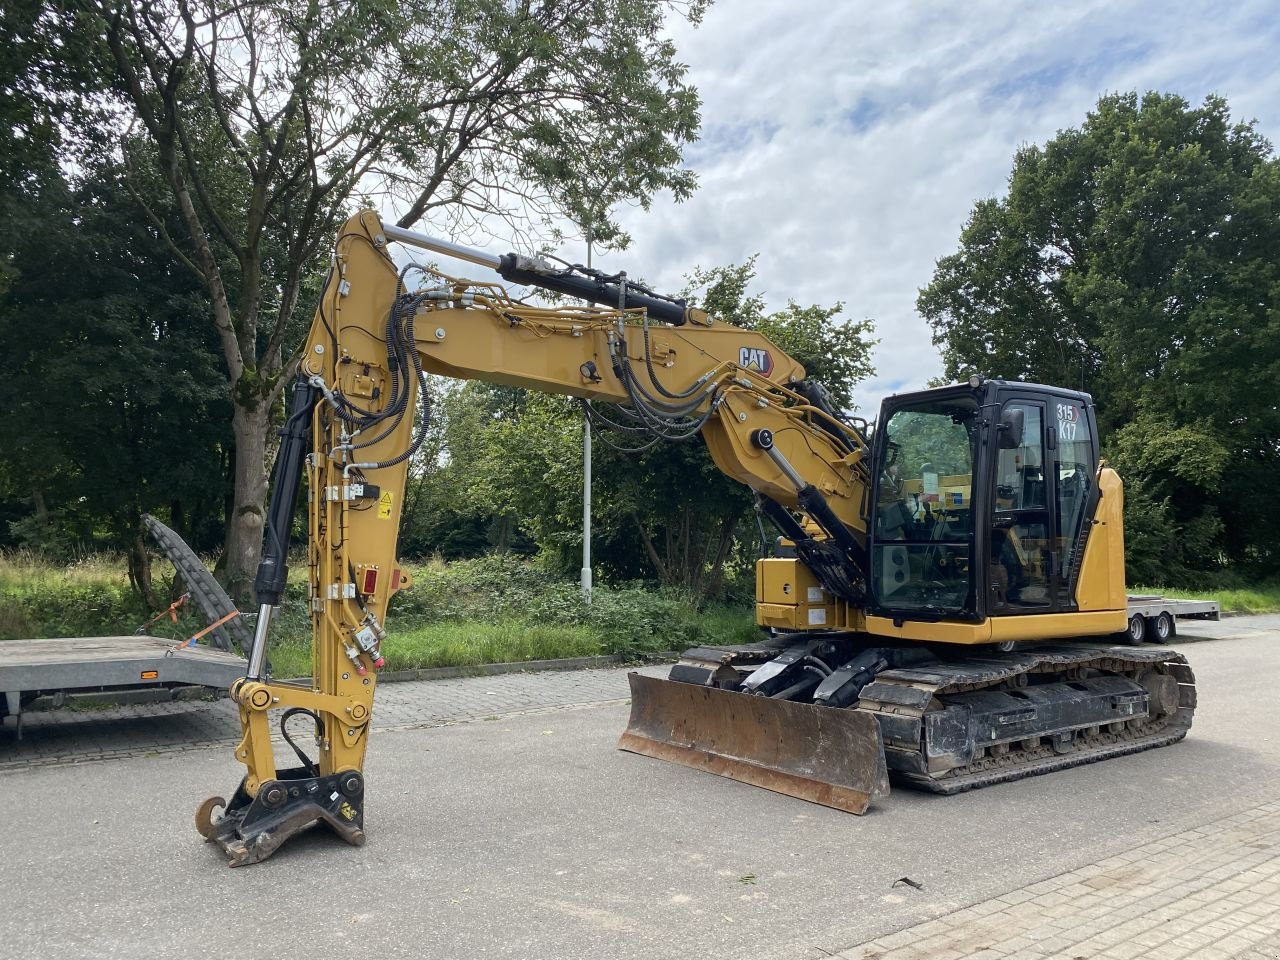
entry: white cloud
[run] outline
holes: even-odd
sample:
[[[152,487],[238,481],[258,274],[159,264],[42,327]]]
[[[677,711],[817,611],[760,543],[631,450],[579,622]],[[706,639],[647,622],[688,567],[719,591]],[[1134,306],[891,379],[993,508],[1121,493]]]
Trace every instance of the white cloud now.
[[[1171,91],[1197,102],[1211,91],[1227,96],[1237,118],[1257,118],[1264,135],[1280,131],[1280,71],[1276,65],[1280,17],[1268,1],[1227,4],[1090,2],[1054,5],[1009,2],[780,3],[763,0],[720,0],[697,30],[681,26],[674,37],[703,99],[703,138],[687,155],[702,184],[692,199],[679,205],[661,197],[649,212],[626,210],[621,214],[635,241],[630,250],[603,261],[673,292],[693,266],[739,263],[758,250],[758,284],[772,304],[845,301],[849,315],[876,317],[882,343],[875,356],[879,375],[861,391],[862,408],[869,413],[888,390],[917,388],[941,370],[927,327],[913,309],[918,287],[928,282],[935,259],[953,250],[973,201],[1004,191],[1014,149],[1080,123],[1102,92],[1131,89]]]

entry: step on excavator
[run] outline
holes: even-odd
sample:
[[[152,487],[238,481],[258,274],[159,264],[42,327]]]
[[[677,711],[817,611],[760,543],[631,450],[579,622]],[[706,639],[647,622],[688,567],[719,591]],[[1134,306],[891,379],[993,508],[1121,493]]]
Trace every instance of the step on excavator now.
[[[261,861],[299,830],[324,822],[350,844],[364,843],[365,756],[391,598],[411,582],[395,555],[407,464],[423,442],[426,419],[417,417],[426,374],[486,381],[578,397],[594,427],[645,439],[703,439],[717,468],[750,487],[778,534],[776,550],[756,566],[758,643],[688,650],[664,680],[631,673],[632,711],[618,746],[857,814],[896,783],[949,794],[1167,744],[1186,736],[1195,706],[1194,677],[1184,658],[1171,650],[1110,645],[1126,627],[1121,479],[1100,460],[1093,404],[1083,392],[975,377],[963,384],[888,397],[873,430],[834,407],[826,390],[768,338],[611,273],[514,254],[497,256],[381,222],[366,210],[343,225],[308,337],[280,447],[256,588],[259,608],[245,676],[231,688],[244,732],[235,756],[248,770],[230,801],[213,796],[196,811],[196,828],[238,865]],[[286,583],[291,519],[304,475],[309,499],[307,555],[314,666],[309,684],[274,680],[266,667],[271,623]],[[488,269],[505,281],[591,304],[540,306],[515,298],[498,282],[458,279],[412,257],[449,256]],[[270,737],[274,715],[298,765],[278,769]]]

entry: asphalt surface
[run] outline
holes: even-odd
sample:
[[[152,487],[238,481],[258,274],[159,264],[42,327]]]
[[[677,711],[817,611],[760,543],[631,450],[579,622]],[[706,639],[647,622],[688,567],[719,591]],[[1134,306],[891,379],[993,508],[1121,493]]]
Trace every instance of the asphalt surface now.
[[[0,772],[0,796],[7,819],[0,875],[8,906],[0,935],[0,957],[230,957],[310,958],[335,954],[444,958],[816,958],[1266,802],[1280,795],[1280,728],[1275,717],[1280,618],[1241,618],[1186,629],[1230,639],[1178,641],[1197,672],[1201,703],[1189,739],[1172,747],[949,798],[898,790],[861,818],[613,749],[628,716],[625,701],[561,707],[443,726],[385,731],[369,749],[366,847],[350,848],[320,829],[293,840],[264,864],[230,871],[192,829],[192,812],[205,795],[230,792],[241,772],[226,746],[73,765],[33,767]],[[894,882],[907,876],[923,889]]]

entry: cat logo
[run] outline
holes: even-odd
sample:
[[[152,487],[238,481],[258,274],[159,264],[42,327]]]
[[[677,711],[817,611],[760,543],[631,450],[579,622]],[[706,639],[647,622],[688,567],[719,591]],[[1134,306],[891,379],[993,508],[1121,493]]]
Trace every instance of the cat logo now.
[[[755,371],[763,375],[768,376],[774,368],[774,363],[771,353],[767,350],[760,348],[741,347],[739,363],[743,368]]]

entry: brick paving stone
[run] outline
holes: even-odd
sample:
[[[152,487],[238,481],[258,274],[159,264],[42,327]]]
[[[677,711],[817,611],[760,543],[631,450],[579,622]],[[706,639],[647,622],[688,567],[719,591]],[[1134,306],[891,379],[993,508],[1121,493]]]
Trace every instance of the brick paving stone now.
[[[1015,905],[1031,899],[1035,896],[1027,890],[1015,890],[1002,895],[996,899],[1010,905]]]
[[[915,960],[943,955],[953,944],[982,942],[982,951],[965,957],[1064,960],[1104,958],[1117,960],[1280,960],[1280,804],[1269,802],[1205,826],[1140,846],[1092,865],[1039,882],[837,954],[843,960],[879,957],[883,960]]]
[[[1077,946],[1080,941],[1075,938],[1071,938],[1063,936],[1052,936],[1048,938],[1040,940],[1037,945],[1046,956],[1052,956],[1062,953],[1067,952],[1069,948]]]

